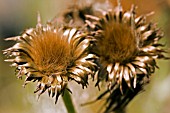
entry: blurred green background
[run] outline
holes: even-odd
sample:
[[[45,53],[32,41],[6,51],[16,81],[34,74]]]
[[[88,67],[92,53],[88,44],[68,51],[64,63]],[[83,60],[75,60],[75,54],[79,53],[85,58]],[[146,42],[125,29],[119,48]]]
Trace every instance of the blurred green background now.
[[[3,39],[7,37],[16,36],[20,34],[25,28],[35,27],[36,23],[36,19],[37,11],[39,11],[41,15],[43,23],[51,19],[58,14],[66,9],[68,5],[76,3],[76,0],[14,0],[0,0],[0,52],[1,50],[0,59],[0,113],[66,113],[66,110],[62,101],[61,97],[55,106],[53,99],[49,98],[47,94],[42,95],[40,99],[37,99],[37,95],[33,93],[35,87],[35,83],[31,83],[24,88],[22,86],[24,80],[18,80],[14,74],[14,68],[10,68],[9,63],[4,62],[4,57],[2,54],[2,50],[9,47],[14,44],[11,42],[5,42]],[[145,87],[145,91],[134,98],[134,100],[128,105],[127,109],[127,113],[170,113],[170,67],[170,61],[160,60],[158,64],[160,68],[151,78],[150,84]],[[146,14],[152,11],[155,11],[155,14],[148,18],[154,22],[158,22],[158,26],[165,32],[165,38],[160,41],[165,44],[167,48],[170,47],[170,0],[122,0],[122,4],[125,10],[130,9],[131,4],[136,4],[138,7],[137,11],[137,15]],[[84,90],[81,89],[81,86],[77,85],[69,84],[73,93],[73,101],[78,112],[79,113],[96,113],[101,108],[97,106],[100,102],[99,103],[81,107],[80,104],[87,102],[93,99],[99,93],[97,89],[98,88],[94,88],[94,83]],[[112,0],[113,4],[116,5],[116,0]],[[83,0],[78,0],[83,2]],[[99,1],[105,1],[101,0]]]

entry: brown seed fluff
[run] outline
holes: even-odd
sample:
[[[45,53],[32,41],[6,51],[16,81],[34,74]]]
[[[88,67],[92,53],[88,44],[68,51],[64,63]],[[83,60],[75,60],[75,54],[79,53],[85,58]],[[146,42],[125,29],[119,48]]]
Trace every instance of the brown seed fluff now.
[[[32,57],[39,71],[43,73],[41,74],[45,74],[49,75],[49,74],[64,70],[65,71],[67,66],[70,61],[72,56],[71,55],[70,50],[71,50],[70,46],[67,41],[66,38],[62,38],[60,34],[55,33],[51,31],[45,31],[41,34],[37,35],[34,36],[34,41],[31,42],[31,44],[32,48],[30,50],[33,56]]]
[[[105,58],[100,58],[103,59],[107,59],[108,63],[119,62],[123,63],[130,59],[135,55],[137,48],[137,43],[136,39],[134,35],[134,31],[128,26],[124,25],[121,23],[116,23],[112,21],[105,25],[103,29],[104,33],[103,32],[104,38],[101,39],[101,41],[98,41],[99,52],[96,54],[100,54],[98,55]]]

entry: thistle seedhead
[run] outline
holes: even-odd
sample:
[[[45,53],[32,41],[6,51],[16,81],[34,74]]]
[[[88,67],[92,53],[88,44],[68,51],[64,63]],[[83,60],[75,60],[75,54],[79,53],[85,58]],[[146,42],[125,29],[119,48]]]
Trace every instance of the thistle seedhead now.
[[[80,26],[78,27],[83,27],[85,23],[86,19],[86,15],[91,15],[100,16],[102,15],[100,11],[100,9],[105,10],[108,6],[110,9],[111,5],[107,2],[103,3],[100,3],[93,1],[90,0],[89,2],[88,0],[81,2],[83,1],[79,0],[75,3],[72,4],[74,5],[70,5],[64,12],[62,12],[60,17],[59,20],[60,21],[65,24],[69,24],[71,26],[76,27]]]
[[[96,64],[92,61],[97,58],[95,55],[89,54],[87,50],[90,46],[90,38],[88,38],[86,33],[83,33],[76,28],[72,28],[64,27],[60,28],[55,26],[50,22],[42,26],[40,16],[38,16],[38,23],[36,28],[31,28],[24,31],[21,36],[20,36],[5,39],[7,40],[17,41],[15,45],[3,51],[4,54],[9,58],[4,61],[13,62],[11,66],[15,66],[16,68],[17,77],[20,78],[23,76],[26,76],[24,86],[31,81],[37,81],[37,88],[35,94],[37,91],[39,96],[47,90],[52,97],[56,96],[56,101],[57,103],[58,96],[63,93],[66,88],[67,84],[69,80],[74,80],[83,86],[87,86],[88,82],[88,77],[94,75],[96,68]]]
[[[86,15],[86,26],[89,30],[94,38],[91,53],[99,57],[97,64],[99,64],[100,69],[97,75],[97,81],[96,86],[99,86],[99,83],[104,80],[109,84],[109,88],[98,97],[97,101],[108,94],[111,94],[107,98],[106,103],[107,109],[104,109],[106,113],[117,110],[118,109],[125,108],[128,103],[142,90],[144,85],[146,84],[145,80],[149,81],[149,77],[155,72],[155,68],[158,68],[156,61],[158,59],[168,59],[168,57],[164,56],[165,50],[163,47],[164,45],[158,42],[163,36],[163,32],[158,28],[156,24],[151,22],[147,22],[146,19],[151,13],[146,15],[136,16],[136,8],[133,4],[129,11],[124,11],[119,1],[118,6],[114,8],[110,8],[106,11],[100,10],[104,17],[99,17],[92,15]]]
[[[167,58],[162,54],[166,51],[160,47],[164,46],[157,42],[162,38],[163,34],[161,30],[157,28],[156,24],[149,22],[148,24],[146,21],[146,15],[142,16],[136,17],[135,10],[135,6],[132,6],[131,11],[123,12],[122,6],[119,6],[114,9],[108,9],[108,11],[103,13],[103,18],[94,17],[93,15],[87,15],[87,25],[91,30],[94,37],[95,43],[92,48],[91,52],[99,57],[99,64],[101,64],[101,71],[103,67],[106,70],[107,74],[106,80],[111,83],[115,81],[120,85],[120,89],[122,90],[122,83],[124,80],[131,89],[131,87],[136,88],[137,74],[143,74],[149,77],[153,73],[156,66],[156,59]],[[96,85],[101,81],[100,79],[101,73],[99,72],[98,76],[99,76],[98,82]]]

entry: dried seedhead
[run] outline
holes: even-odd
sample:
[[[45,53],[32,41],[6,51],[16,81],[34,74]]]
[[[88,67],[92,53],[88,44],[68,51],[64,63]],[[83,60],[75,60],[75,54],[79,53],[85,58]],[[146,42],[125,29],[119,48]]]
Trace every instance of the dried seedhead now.
[[[99,17],[92,15],[86,15],[86,25],[89,30],[94,38],[91,53],[99,57],[97,64],[99,64],[100,68],[97,77],[97,81],[96,86],[99,86],[99,83],[104,80],[109,84],[109,89],[107,90],[98,97],[97,100],[109,94],[111,95],[107,99],[106,104],[107,108],[104,112],[109,112],[114,111],[120,108],[124,108],[133,98],[137,94],[141,91],[144,84],[147,84],[143,81],[145,80],[149,81],[149,77],[155,72],[155,68],[157,68],[156,61],[158,59],[169,59],[163,55],[166,51],[162,48],[164,45],[158,42],[163,36],[162,32],[155,24],[151,22],[147,22],[146,19],[148,15],[136,16],[136,8],[133,4],[130,11],[123,11],[121,4],[119,3],[117,7],[113,8],[108,8],[108,11],[100,10],[104,17]]]
[[[87,15],[87,26],[91,29],[94,40],[94,44],[91,52],[99,57],[99,64],[102,66],[98,75],[98,82],[96,85],[101,81],[100,78],[103,78],[103,72],[100,71],[104,70],[108,74],[105,78],[108,82],[112,83],[117,82],[122,90],[122,81],[126,82],[129,87],[136,88],[137,74],[143,74],[148,77],[154,72],[156,65],[156,59],[167,58],[162,54],[166,51],[160,47],[164,46],[157,42],[162,38],[163,34],[159,28],[153,23],[146,23],[146,15],[142,16],[136,17],[135,10],[135,6],[132,6],[131,11],[124,12],[120,5],[114,9],[108,9],[108,11],[103,13],[103,18],[94,17],[93,15]]]
[[[90,38],[86,37],[86,33],[83,33],[75,28],[70,28],[66,27],[60,28],[53,26],[50,22],[43,26],[40,20],[40,16],[38,16],[38,23],[36,28],[32,28],[25,30],[23,34],[20,36],[5,39],[10,40],[16,41],[15,45],[3,51],[4,54],[9,58],[4,61],[13,62],[11,66],[15,66],[16,68],[17,77],[20,78],[25,75],[26,76],[24,86],[31,81],[35,82],[36,81],[38,82],[36,91],[34,93],[39,92],[39,96],[47,90],[48,90],[50,96],[52,92],[52,97],[56,96],[56,102],[59,95],[63,93],[66,88],[67,84],[69,80],[74,80],[79,83],[83,86],[87,86],[88,82],[88,77],[94,75],[96,68],[96,64],[92,61],[96,59],[96,55],[88,54],[88,49],[90,46]]]
[[[102,3],[97,3],[99,2],[95,3],[94,1],[88,1],[88,0],[81,2],[83,1],[79,0],[79,2],[73,3],[75,4],[69,6],[65,11],[61,13],[61,15],[59,19],[62,23],[69,24],[70,26],[77,27],[79,26],[80,27],[84,26],[86,19],[86,15],[91,15],[100,16],[102,15],[99,9],[107,10],[106,9],[106,7],[111,7],[111,6],[108,2]]]

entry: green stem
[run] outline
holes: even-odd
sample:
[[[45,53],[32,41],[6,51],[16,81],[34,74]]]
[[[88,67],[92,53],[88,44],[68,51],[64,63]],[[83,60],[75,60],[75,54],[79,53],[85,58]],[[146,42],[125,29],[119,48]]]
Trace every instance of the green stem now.
[[[69,92],[69,91],[66,90],[64,93],[64,95],[62,97],[63,100],[68,113],[76,113],[76,111],[73,104],[71,96]]]

